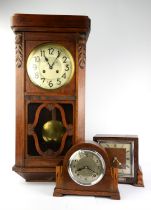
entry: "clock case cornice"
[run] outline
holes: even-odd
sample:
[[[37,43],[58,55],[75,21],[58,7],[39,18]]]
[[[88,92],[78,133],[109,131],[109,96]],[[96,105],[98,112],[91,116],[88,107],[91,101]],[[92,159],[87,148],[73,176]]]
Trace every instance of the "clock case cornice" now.
[[[53,32],[59,32],[76,33],[74,32],[82,33],[86,34],[87,39],[90,31],[90,20],[88,16],[84,16],[64,15],[56,15],[30,14],[15,14],[12,16],[11,23],[11,27],[14,32],[36,31],[38,32],[42,31]]]

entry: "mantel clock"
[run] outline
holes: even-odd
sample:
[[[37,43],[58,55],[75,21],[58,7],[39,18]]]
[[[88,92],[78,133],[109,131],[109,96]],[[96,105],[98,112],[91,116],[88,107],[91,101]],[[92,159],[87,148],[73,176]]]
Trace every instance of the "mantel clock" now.
[[[131,184],[136,186],[143,187],[144,186],[143,179],[143,175],[139,165],[139,153],[138,149],[139,145],[139,140],[137,135],[104,135],[98,134],[93,137],[93,140],[99,144],[100,146],[105,148],[109,155],[110,161],[112,162],[114,158],[116,158],[118,162],[118,179],[120,183]]]
[[[110,162],[108,154],[104,148],[99,146],[95,142],[85,141],[87,142],[77,144],[70,148],[70,149],[66,154],[64,159],[62,163],[56,167],[56,186],[54,190],[54,196],[72,195],[88,195],[97,196],[110,197],[113,199],[120,199],[120,196],[118,188],[118,174],[117,163],[115,159],[111,164]]]
[[[73,146],[66,154],[63,162],[59,164],[56,168],[56,186],[54,190],[54,196],[72,195],[85,195],[109,197],[113,199],[120,199],[120,196],[118,188],[118,174],[117,163],[115,159],[111,164],[109,158],[109,157],[105,149],[101,147],[94,142],[87,141],[84,143],[80,143]]]
[[[29,181],[44,181],[53,180],[55,176],[55,169],[59,162],[63,160],[64,156],[70,147],[85,140],[85,118],[84,113],[85,105],[85,73],[86,51],[86,43],[90,29],[90,19],[86,16],[54,15],[15,14],[12,18],[12,28],[16,36],[16,161],[13,170]]]

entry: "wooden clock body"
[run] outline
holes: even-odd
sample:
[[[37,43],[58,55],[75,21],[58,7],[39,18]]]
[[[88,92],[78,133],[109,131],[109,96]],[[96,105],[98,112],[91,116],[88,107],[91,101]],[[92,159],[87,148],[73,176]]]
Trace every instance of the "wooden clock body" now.
[[[55,167],[63,158],[66,153],[71,146],[80,142],[84,141],[85,135],[85,96],[85,71],[86,49],[86,42],[90,28],[90,19],[85,16],[44,15],[15,14],[12,18],[12,28],[16,36],[16,160],[13,169],[15,171],[28,181],[46,181],[54,179],[55,175]],[[44,43],[49,43],[62,45],[64,47],[71,53],[75,64],[75,71],[72,80],[67,84],[57,89],[51,90],[46,90],[36,86],[31,82],[27,74],[27,59],[31,51],[37,46]],[[42,140],[41,132],[41,128],[44,123],[50,119],[61,120],[66,130],[66,131],[59,146],[55,146],[50,143],[48,144]]]
[[[130,169],[130,173],[122,173],[119,171],[119,176],[118,174],[119,179],[119,183],[131,184],[137,186],[142,187],[144,186],[143,179],[143,175],[139,165],[139,153],[138,149],[139,145],[138,136],[134,135],[104,135],[98,134],[93,137],[93,141],[97,142],[99,145],[104,147],[108,153],[110,161],[112,162],[115,157],[116,157],[121,164],[121,167],[119,164],[119,170],[128,168]],[[130,149],[129,151],[127,150],[125,145],[130,145]]]
[[[110,161],[108,155],[106,151],[103,147],[101,147],[94,142],[93,142],[87,141],[89,142],[81,143],[75,145],[69,150],[65,156],[63,163],[59,163],[61,164],[56,167],[56,186],[54,190],[54,196],[73,195],[89,195],[94,196],[109,197],[113,199],[120,199],[120,196],[118,188],[118,170],[116,164],[113,168],[113,165],[110,164]],[[105,162],[106,169],[105,172],[103,179],[97,183],[91,186],[84,186],[80,185],[73,181],[69,175],[68,170],[69,160],[73,153],[82,149],[84,149],[97,152],[98,153],[102,156]]]

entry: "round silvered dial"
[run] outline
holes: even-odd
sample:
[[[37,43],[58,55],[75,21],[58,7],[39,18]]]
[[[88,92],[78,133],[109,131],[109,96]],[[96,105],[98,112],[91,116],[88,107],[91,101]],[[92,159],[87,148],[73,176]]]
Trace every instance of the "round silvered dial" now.
[[[103,177],[105,173],[105,162],[103,158],[98,152],[89,150],[87,149],[82,149],[78,150],[74,153],[72,155],[69,160],[68,171],[69,174],[73,181],[74,181],[80,185],[87,186],[91,186],[99,182]]]
[[[63,46],[49,43],[45,43],[45,44],[40,45],[33,49],[33,50],[30,54],[27,60],[27,70],[30,80],[36,85],[42,88],[47,89],[56,89],[68,83],[69,83],[73,76],[74,72],[74,61],[72,56],[70,52],[65,48]]]

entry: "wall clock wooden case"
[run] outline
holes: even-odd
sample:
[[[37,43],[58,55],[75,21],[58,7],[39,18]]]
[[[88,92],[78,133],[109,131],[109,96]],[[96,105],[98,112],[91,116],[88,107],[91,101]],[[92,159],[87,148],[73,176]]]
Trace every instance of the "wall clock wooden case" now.
[[[16,36],[16,124],[16,158],[13,170],[23,177],[28,181],[44,181],[53,180],[55,176],[55,169],[71,146],[80,142],[84,141],[85,137],[85,96],[85,72],[86,50],[86,43],[90,29],[90,19],[86,16],[43,15],[21,14],[15,14],[12,18],[12,28]]]

